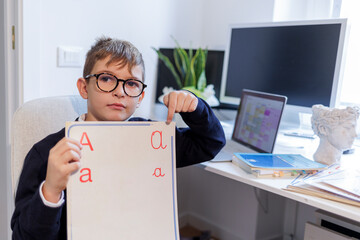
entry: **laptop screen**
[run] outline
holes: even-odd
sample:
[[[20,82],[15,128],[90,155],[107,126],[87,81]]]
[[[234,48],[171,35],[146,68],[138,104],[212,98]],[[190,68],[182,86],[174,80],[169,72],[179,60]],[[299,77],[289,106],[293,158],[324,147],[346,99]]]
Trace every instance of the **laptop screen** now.
[[[288,97],[268,93],[260,92],[244,89],[241,95],[241,101],[238,110],[232,137],[233,140],[259,152],[268,153],[272,153],[274,147],[279,126],[284,107]]]

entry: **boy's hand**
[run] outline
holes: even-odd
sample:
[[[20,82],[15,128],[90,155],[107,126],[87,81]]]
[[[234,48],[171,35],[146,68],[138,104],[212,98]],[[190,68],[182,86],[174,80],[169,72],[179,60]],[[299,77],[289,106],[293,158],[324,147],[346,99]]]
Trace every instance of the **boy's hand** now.
[[[191,112],[195,111],[198,104],[198,100],[196,96],[191,93],[187,91],[181,90],[177,91],[174,91],[164,96],[163,100],[168,109],[168,113],[166,123],[170,123],[173,119],[174,113],[187,112]]]
[[[66,188],[69,178],[70,174],[76,171],[80,168],[80,164],[81,152],[82,146],[80,142],[76,140],[64,137],[50,150],[48,161],[47,172],[45,182],[43,186],[43,194],[46,200],[55,203],[59,201],[61,196],[62,191]]]

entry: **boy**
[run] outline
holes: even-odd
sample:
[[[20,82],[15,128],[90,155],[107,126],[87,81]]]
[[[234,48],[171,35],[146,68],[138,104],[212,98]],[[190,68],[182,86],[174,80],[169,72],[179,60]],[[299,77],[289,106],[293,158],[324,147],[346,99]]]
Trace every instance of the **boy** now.
[[[65,132],[63,128],[59,132],[50,135],[33,146],[26,157],[20,178],[15,201],[15,210],[11,222],[13,233],[13,239],[66,239],[66,206],[64,202],[66,198],[66,186],[71,173],[80,168],[82,146],[79,141],[65,137]],[[145,96],[144,71],[144,63],[140,53],[130,42],[107,38],[100,38],[92,47],[87,54],[86,62],[84,66],[83,77],[78,79],[77,84],[80,95],[87,100],[87,113],[79,117],[77,121],[150,121],[140,118],[130,118]],[[176,149],[177,167],[182,167],[212,159],[225,144],[224,132],[220,124],[207,104],[188,91],[174,91],[164,97],[164,103],[168,109],[167,122],[171,121],[175,112],[179,113],[190,128],[176,129]]]

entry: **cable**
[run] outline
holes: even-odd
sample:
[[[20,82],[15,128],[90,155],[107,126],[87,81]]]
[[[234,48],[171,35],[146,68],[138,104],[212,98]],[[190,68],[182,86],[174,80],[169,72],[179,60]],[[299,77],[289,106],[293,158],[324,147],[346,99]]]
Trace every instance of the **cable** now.
[[[225,111],[221,109],[213,109],[213,111],[214,111],[216,115],[218,115],[219,120],[225,121],[234,120],[235,115],[233,114],[235,114],[236,111],[235,110],[231,110],[234,112],[228,111],[230,110],[226,111]],[[234,116],[232,116],[230,115],[234,115]]]
[[[255,187],[253,187],[254,193],[258,203],[266,215],[268,212],[268,193],[269,192],[265,191],[266,196],[265,194],[265,205],[262,204],[264,203],[262,203],[257,191],[257,188]]]
[[[298,208],[299,204],[296,200],[295,205],[296,203],[295,208],[295,217],[294,222],[293,233],[289,234],[291,239],[292,240],[297,240],[296,235],[297,226],[298,212]]]
[[[267,213],[268,215],[269,205],[268,193],[269,192],[265,191],[265,204],[262,203],[258,192],[256,187],[253,187],[254,193],[257,201],[260,206],[266,215]],[[292,240],[297,240],[296,235],[297,227],[298,213],[299,203],[297,202],[295,202],[295,215],[294,222],[293,233],[289,234],[285,234],[288,235],[291,239]]]

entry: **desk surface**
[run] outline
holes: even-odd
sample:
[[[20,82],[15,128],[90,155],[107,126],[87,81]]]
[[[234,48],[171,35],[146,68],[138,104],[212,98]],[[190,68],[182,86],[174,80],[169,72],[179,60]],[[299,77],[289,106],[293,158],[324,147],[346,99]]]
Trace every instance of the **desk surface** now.
[[[360,222],[360,207],[357,207],[321,198],[319,198],[303,194],[296,193],[284,190],[291,182],[294,178],[256,178],[254,175],[247,173],[240,168],[230,162],[210,162],[201,163],[205,170],[218,174],[249,185],[280,195],[323,210]],[[276,153],[299,153],[311,159],[318,145],[318,139],[306,139],[302,138],[285,136],[280,132],[278,136],[278,141],[274,151]],[[342,163],[347,165],[356,163],[356,165],[360,166],[360,148],[356,148],[355,154],[345,155],[342,156]],[[243,151],[239,148],[239,152]]]

